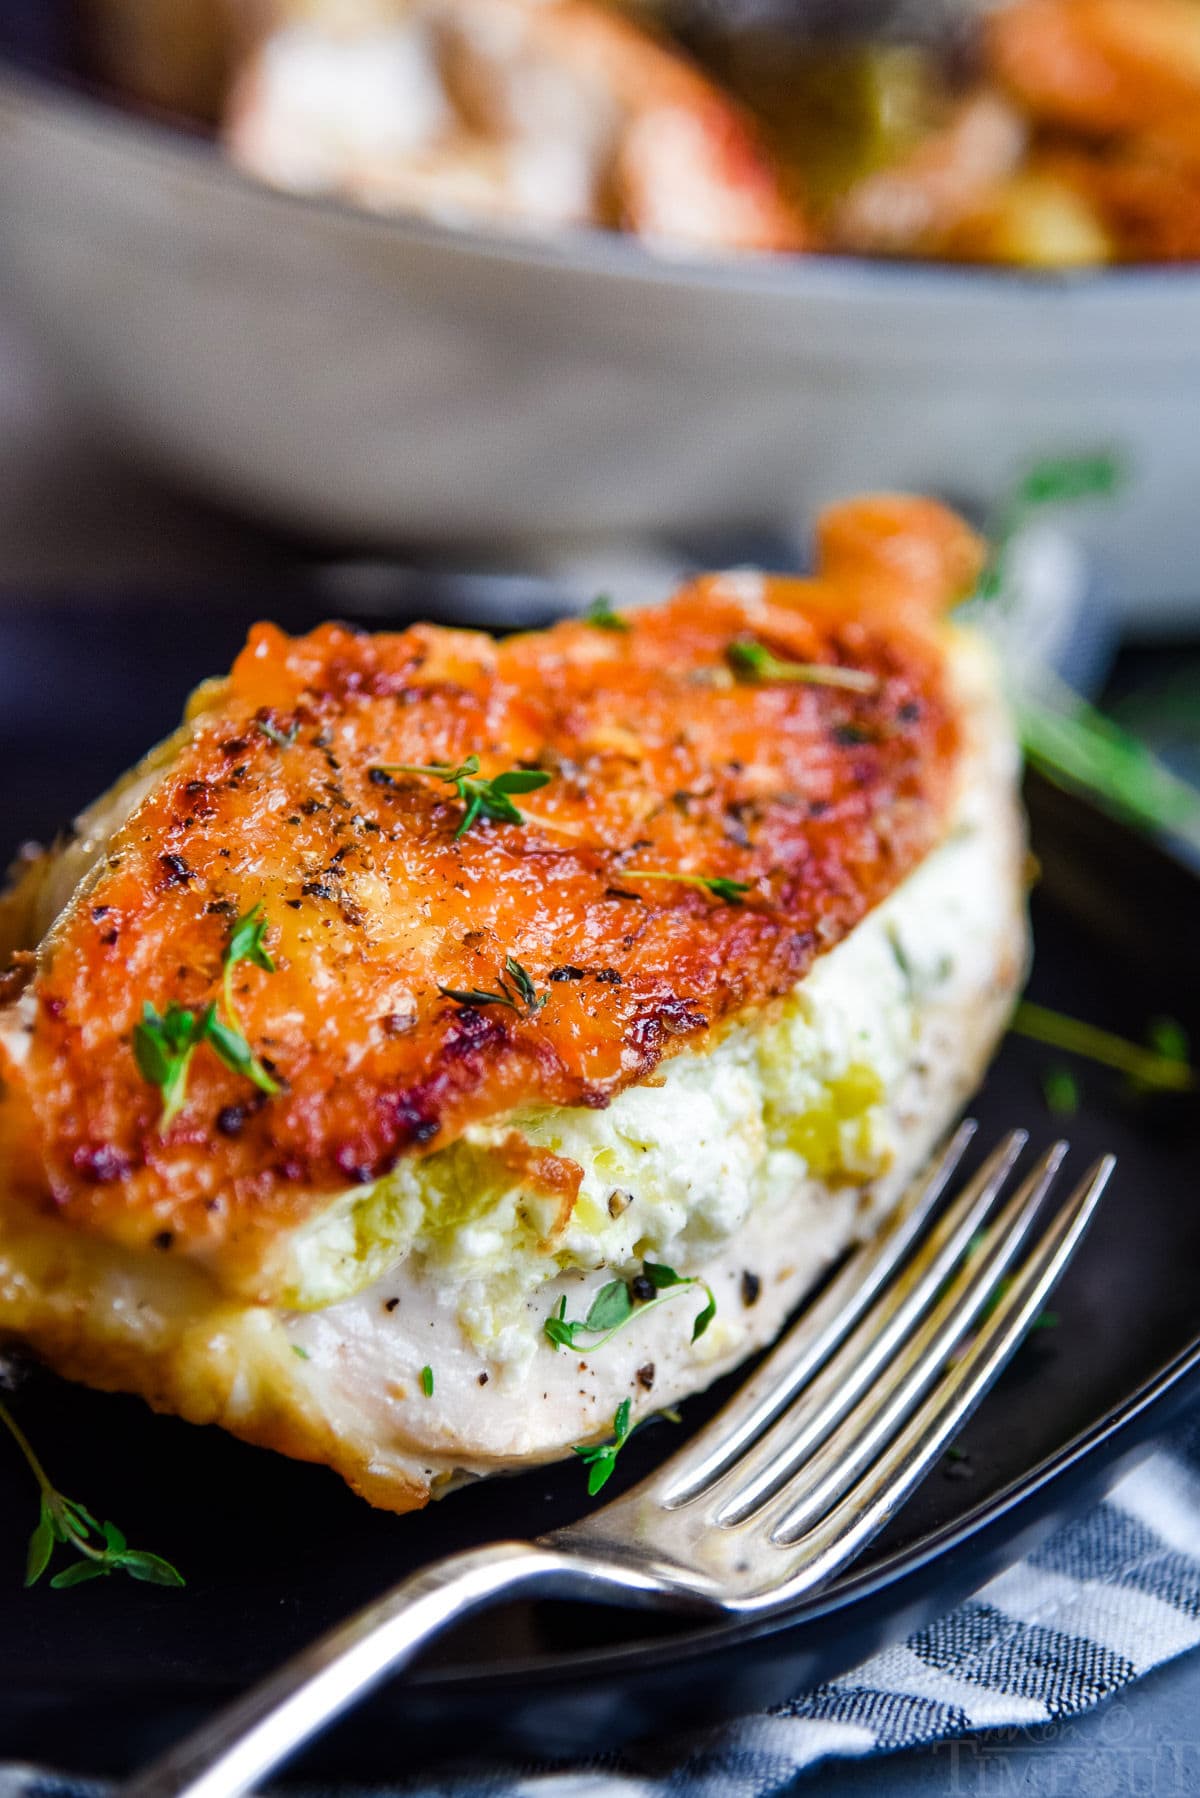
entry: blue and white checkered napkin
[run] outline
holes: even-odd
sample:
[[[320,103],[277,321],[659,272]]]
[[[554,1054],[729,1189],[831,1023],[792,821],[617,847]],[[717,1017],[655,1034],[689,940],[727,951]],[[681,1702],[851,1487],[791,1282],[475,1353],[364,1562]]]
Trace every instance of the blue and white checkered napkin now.
[[[570,1770],[461,1765],[439,1776],[417,1776],[388,1789],[409,1798],[767,1798],[784,1793],[798,1774],[820,1762],[927,1745],[980,1731],[1058,1722],[1088,1710],[1164,1662],[1200,1644],[1200,1416],[1195,1416],[1091,1510],[1058,1530],[1036,1552],[991,1582],[960,1608],[831,1682],[766,1711],[703,1732],[654,1742],[651,1759],[633,1749]],[[101,1789],[32,1768],[0,1769],[0,1798],[92,1798]]]

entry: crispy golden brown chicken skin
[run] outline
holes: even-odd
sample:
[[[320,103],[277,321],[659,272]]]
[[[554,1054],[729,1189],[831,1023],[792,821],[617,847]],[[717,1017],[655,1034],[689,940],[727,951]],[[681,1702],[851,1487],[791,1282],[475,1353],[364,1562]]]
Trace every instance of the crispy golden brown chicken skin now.
[[[206,700],[169,767],[111,842],[89,884],[38,951],[6,1032],[0,1124],[16,1197],[122,1242],[204,1254],[235,1285],[252,1276],[264,1239],[319,1207],[326,1196],[453,1140],[468,1123],[530,1102],[597,1107],[735,1010],[787,992],[939,838],[959,739],[930,622],[975,564],[975,545],[956,521],[928,507],[930,569],[917,571],[902,621],[890,602],[908,571],[887,568],[888,544],[913,539],[913,507],[884,502],[830,518],[823,571],[815,582],[712,576],[613,631],[574,621],[505,641],[429,627],[374,637],[331,624],[297,640],[266,624],[255,629],[226,683]],[[262,904],[276,972],[239,967],[235,1006],[248,1039],[284,1088],[268,1100],[209,1052],[195,1054],[183,1111],[160,1133],[161,1095],[140,1072],[131,1039],[145,1003],[200,1009],[218,997],[231,922]],[[516,823],[480,821],[460,836],[464,807],[449,782],[394,766],[457,766],[475,754],[485,777],[517,766],[551,774]],[[788,661],[869,676],[871,687],[738,680],[728,650],[745,638]],[[441,991],[495,991],[511,954],[546,998],[540,1009],[463,1005]],[[662,874],[733,880],[746,888],[735,904]]]
[[[201,688],[183,728],[81,820],[76,837],[28,864],[0,909],[0,1327],[68,1374],[336,1469],[372,1502],[408,1510],[461,1477],[543,1461],[607,1430],[626,1396],[637,1414],[691,1393],[768,1339],[831,1257],[873,1227],[973,1086],[1006,1019],[1026,958],[1015,752],[988,654],[940,615],[975,579],[980,545],[960,521],[930,502],[884,496],[841,507],[823,519],[814,580],[709,575],[660,607],[507,639],[423,627],[373,638],[332,624],[298,640],[259,625],[227,678]],[[583,1317],[605,1280],[635,1281],[648,1260],[675,1269],[674,1305],[646,1306],[613,1343],[559,1354],[546,1320]],[[146,1035],[208,1019],[172,1091]]]

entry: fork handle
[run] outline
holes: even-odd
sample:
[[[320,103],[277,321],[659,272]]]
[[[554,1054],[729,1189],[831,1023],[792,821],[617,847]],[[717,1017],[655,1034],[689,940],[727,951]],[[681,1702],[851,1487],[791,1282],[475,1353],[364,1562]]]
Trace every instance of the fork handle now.
[[[653,1599],[663,1588],[647,1574],[531,1542],[510,1541],[470,1550],[434,1562],[324,1635],[133,1778],[115,1798],[239,1798],[359,1699],[408,1663],[437,1635],[469,1614],[519,1594],[586,1597],[608,1602]]]

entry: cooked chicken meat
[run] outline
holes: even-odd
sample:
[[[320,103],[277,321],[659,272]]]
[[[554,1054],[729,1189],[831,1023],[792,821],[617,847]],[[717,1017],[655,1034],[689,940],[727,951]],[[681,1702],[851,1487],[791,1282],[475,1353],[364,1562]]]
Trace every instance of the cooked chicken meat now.
[[[875,1224],[973,1087],[1006,1020],[1026,959],[1015,751],[987,652],[940,615],[978,570],[978,543],[958,520],[930,502],[881,497],[843,507],[824,518],[814,580],[710,575],[660,607],[505,639],[425,627],[374,637],[328,625],[299,640],[259,625],[228,676],[199,690],[183,728],[81,821],[73,841],[27,864],[0,911],[7,1002],[0,1014],[0,1326],[67,1374],[335,1468],[373,1502],[403,1511],[457,1477],[549,1459],[605,1432],[626,1396],[637,1414],[693,1392],[767,1340],[828,1261]],[[585,1327],[600,1291],[617,1284],[618,1332]]]

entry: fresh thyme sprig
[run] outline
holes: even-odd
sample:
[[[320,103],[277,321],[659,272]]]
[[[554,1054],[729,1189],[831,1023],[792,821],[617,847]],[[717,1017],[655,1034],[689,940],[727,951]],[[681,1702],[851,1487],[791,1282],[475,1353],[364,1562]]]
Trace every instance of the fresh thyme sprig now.
[[[215,1015],[215,1006],[210,1005],[199,1019],[192,1011],[172,1003],[161,1016],[149,1001],[144,1001],[142,1020],[134,1029],[133,1046],[137,1067],[146,1081],[160,1088],[163,1102],[159,1123],[160,1133],[168,1128],[182,1107],[185,1099],[188,1074],[193,1053],[207,1032],[208,1024]]]
[[[621,871],[621,880],[661,880],[692,886],[704,891],[728,904],[738,905],[744,902],[745,895],[751,891],[751,883],[739,881],[726,877],[713,877],[667,870],[625,870]]]
[[[271,1096],[279,1092],[280,1086],[258,1059],[241,1031],[219,1021],[215,1003],[209,1003],[199,1014],[172,1002],[161,1015],[149,1001],[143,1003],[143,1014],[133,1033],[134,1054],[140,1072],[148,1082],[162,1089],[163,1107],[159,1122],[160,1133],[168,1128],[185,1103],[188,1074],[195,1049],[206,1042],[222,1062],[233,1071],[251,1080],[259,1089]]]
[[[742,637],[730,642],[726,650],[726,659],[733,671],[743,680],[754,682],[786,682],[837,687],[864,693],[876,691],[879,683],[876,677],[868,672],[832,664],[795,662],[779,659],[763,645],[750,638]]]
[[[1006,590],[1011,577],[1011,553],[1014,543],[1031,519],[1049,507],[1074,504],[1087,499],[1111,497],[1120,487],[1125,473],[1119,460],[1111,454],[1098,454],[1040,460],[1025,471],[1002,503],[989,531],[993,543],[988,563],[976,589],[976,597],[985,600],[996,599]]]
[[[600,1349],[634,1318],[645,1314],[674,1297],[685,1288],[699,1286],[706,1296],[706,1303],[694,1319],[691,1339],[694,1344],[704,1335],[716,1315],[716,1301],[711,1288],[697,1277],[681,1276],[667,1265],[645,1261],[640,1275],[629,1281],[619,1279],[606,1283],[595,1296],[586,1317],[581,1320],[566,1320],[566,1296],[562,1295],[557,1312],[544,1321],[544,1334],[555,1348],[590,1353]],[[643,1282],[650,1290],[644,1294],[637,1289]],[[584,1336],[594,1336],[596,1340],[585,1343]]]
[[[277,1095],[282,1088],[255,1054],[243,1033],[237,1027],[230,1027],[213,1016],[208,1023],[206,1040],[222,1062],[233,1071],[248,1079],[261,1091],[270,1096]]]
[[[494,822],[524,823],[523,814],[512,801],[511,795],[535,791],[549,783],[553,776],[545,770],[510,769],[488,779],[477,779],[480,764],[477,756],[469,755],[458,768],[447,764],[420,765],[379,764],[383,773],[405,773],[430,777],[453,785],[465,808],[463,817],[455,833],[456,840],[466,834],[481,816]]]
[[[129,1548],[124,1534],[111,1522],[99,1522],[80,1502],[71,1500],[54,1488],[28,1440],[6,1405],[0,1400],[0,1418],[22,1454],[37,1483],[40,1495],[39,1519],[29,1541],[24,1584],[32,1587],[47,1570],[57,1544],[72,1548],[81,1558],[53,1575],[49,1584],[56,1589],[63,1589],[120,1571],[141,1582],[181,1588],[186,1582],[175,1567],[158,1555]]]
[[[515,995],[509,988],[502,974],[498,981],[499,990],[479,989],[452,989],[439,983],[438,990],[443,996],[463,1005],[472,1006],[498,1004],[519,1011],[522,1005],[530,1015],[534,1015],[546,1005],[549,994],[538,994],[530,975],[512,955],[506,955],[504,973],[511,979],[516,990]]]
[[[223,999],[230,1022],[222,1022],[212,1001],[200,1013],[172,1002],[162,1014],[147,1000],[133,1034],[134,1056],[143,1078],[160,1088],[164,1101],[158,1129],[165,1132],[185,1104],[189,1070],[195,1050],[205,1042],[228,1068],[244,1077],[269,1096],[279,1093],[280,1086],[255,1054],[241,1028],[233,1002],[231,984],[235,968],[245,961],[273,973],[276,965],[264,943],[268,926],[261,904],[257,904],[234,922],[223,959]]]
[[[232,995],[232,979],[237,967],[244,962],[257,967],[268,973],[274,973],[276,965],[266,946],[266,936],[269,926],[261,903],[256,903],[251,909],[237,919],[232,927],[224,958],[223,993],[226,1012],[232,1021],[237,1025],[237,1014]]]
[[[1200,848],[1200,792],[1168,768],[1138,736],[1098,711],[1046,667],[1023,671],[1019,663],[1008,671],[1019,734],[1028,760],[1047,778],[1071,790],[1081,790],[1129,822],[1150,832],[1169,831]],[[1108,454],[1041,461],[1029,469],[1002,504],[991,527],[992,551],[970,606],[985,625],[990,614],[1000,616],[999,639],[1003,648],[1005,615],[1020,627],[1023,591],[1016,549],[1023,532],[1046,508],[1111,497],[1120,487],[1124,472],[1118,460]]]
[[[1150,831],[1166,830],[1200,848],[1200,791],[1174,773],[1142,740],[1096,709],[1046,670],[1038,678],[1036,689],[1024,689],[1012,696],[1019,732],[1027,759],[1054,783],[1087,791],[1131,822]]]
[[[587,1489],[589,1496],[595,1496],[607,1482],[614,1469],[618,1453],[631,1434],[631,1401],[627,1396],[618,1406],[613,1419],[613,1438],[604,1444],[576,1446],[572,1449],[588,1467]]]
[[[1098,1027],[1028,1001],[1021,1001],[1010,1023],[1010,1031],[1044,1045],[1079,1055],[1123,1073],[1148,1090],[1182,1092],[1194,1090],[1198,1077],[1186,1060],[1176,1053],[1164,1053],[1161,1047],[1143,1047]],[[1179,1041],[1173,1041],[1170,1046],[1177,1050]]]
[[[293,746],[297,739],[300,727],[298,722],[294,722],[287,731],[281,731],[268,719],[255,719],[256,728],[276,747],[282,750]]]
[[[518,1007],[514,998],[501,983],[502,991],[494,991],[487,989],[454,989],[439,983],[437,989],[441,995],[461,1005],[473,1007],[495,1004],[505,1006],[516,1011]]]
[[[531,1014],[541,1010],[545,1005],[549,995],[545,993],[539,995],[530,976],[520,963],[508,954],[505,961],[505,972],[513,982],[519,998]]]
[[[629,621],[614,609],[609,594],[602,593],[596,596],[581,616],[583,622],[593,627],[615,633],[627,633],[632,628]]]

